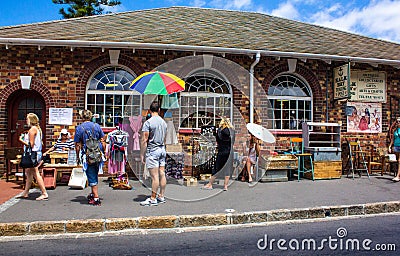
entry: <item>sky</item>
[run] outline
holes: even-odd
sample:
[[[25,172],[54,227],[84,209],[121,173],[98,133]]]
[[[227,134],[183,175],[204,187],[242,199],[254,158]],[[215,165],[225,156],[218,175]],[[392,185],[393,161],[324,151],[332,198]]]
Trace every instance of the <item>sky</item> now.
[[[285,0],[281,1],[273,0],[143,0],[120,0],[122,4],[107,10],[115,13],[129,11],[175,6],[184,6],[258,12],[289,19],[323,26],[349,32],[393,42],[400,43],[400,0]],[[55,4],[50,0],[0,0],[0,26],[16,25],[62,19],[62,17],[58,12],[60,8],[69,6]]]

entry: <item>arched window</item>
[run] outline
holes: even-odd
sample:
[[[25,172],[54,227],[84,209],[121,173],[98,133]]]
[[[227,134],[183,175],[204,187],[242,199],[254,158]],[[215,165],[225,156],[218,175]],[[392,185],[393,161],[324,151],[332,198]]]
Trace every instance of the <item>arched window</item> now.
[[[220,74],[211,70],[201,70],[194,73],[185,79],[186,87],[185,91],[181,93],[180,102],[181,100],[180,119],[180,128],[200,128],[207,125],[213,125],[217,126],[223,116],[232,119],[232,94],[230,86]]]
[[[94,121],[100,124],[100,126],[107,127],[113,127],[120,123],[126,112],[129,111],[130,115],[139,115],[141,112],[141,98],[138,93],[129,89],[130,83],[135,79],[136,75],[129,71],[121,67],[114,66],[112,67],[103,67],[95,72],[89,82],[86,95],[86,108],[92,111],[94,115]]]
[[[271,103],[271,105],[274,111],[274,116],[272,121],[273,129],[290,130],[302,130],[301,123],[313,120],[312,119],[312,93],[308,85],[300,78],[292,74],[282,74],[275,78],[271,83],[268,90],[268,97]]]

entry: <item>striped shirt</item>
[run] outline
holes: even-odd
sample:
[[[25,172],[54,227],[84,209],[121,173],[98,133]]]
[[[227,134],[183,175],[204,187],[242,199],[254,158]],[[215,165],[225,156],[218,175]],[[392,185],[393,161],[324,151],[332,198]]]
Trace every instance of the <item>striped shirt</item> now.
[[[75,149],[75,145],[73,140],[71,139],[66,140],[68,141],[62,142],[59,138],[54,146],[54,151],[63,151],[64,148],[66,148],[70,150]]]

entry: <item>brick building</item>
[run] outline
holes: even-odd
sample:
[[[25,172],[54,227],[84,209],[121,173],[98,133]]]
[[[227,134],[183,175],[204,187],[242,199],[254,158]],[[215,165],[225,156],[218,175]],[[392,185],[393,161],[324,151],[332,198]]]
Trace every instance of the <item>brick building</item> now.
[[[178,95],[182,107],[172,112],[179,139],[183,143],[193,131],[197,133],[203,124],[217,125],[219,116],[228,116],[233,120],[241,142],[247,138],[245,130],[237,124],[241,118],[244,123],[257,121],[271,129],[277,138],[276,149],[283,150],[287,147],[288,138],[302,135],[301,123],[305,121],[322,122],[337,122],[341,124],[342,140],[355,138],[372,142],[379,147],[386,147],[388,127],[399,113],[400,92],[400,45],[380,40],[258,13],[182,7],[171,7],[5,27],[0,28],[0,159],[4,159],[4,149],[8,147],[19,147],[18,136],[24,129],[26,113],[33,111],[39,115],[44,132],[44,143],[48,149],[63,127],[73,132],[75,126],[81,122],[76,112],[80,109],[89,108],[95,113],[97,122],[106,130],[110,130],[127,115],[141,115],[146,106],[144,97],[129,90],[130,81],[144,72],[156,69],[171,70],[186,81],[186,91]],[[49,108],[72,109],[73,119],[71,124],[50,124]],[[351,98],[343,97],[343,91],[347,91],[346,73],[342,74],[349,66],[352,85],[350,89]],[[358,117],[369,116],[368,128],[359,129],[360,120],[352,117],[352,110]],[[0,161],[0,172],[4,171],[4,161]],[[178,62],[183,58],[190,62]]]

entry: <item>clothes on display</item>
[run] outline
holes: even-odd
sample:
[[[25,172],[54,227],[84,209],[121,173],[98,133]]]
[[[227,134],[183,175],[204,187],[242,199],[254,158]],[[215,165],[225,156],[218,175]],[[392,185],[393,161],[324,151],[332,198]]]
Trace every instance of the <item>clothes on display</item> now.
[[[132,135],[133,142],[132,140],[133,144],[132,150],[140,150],[140,137],[139,133],[142,126],[142,116],[138,115],[140,116],[135,116],[129,117],[130,125],[131,130],[132,128],[133,136]]]
[[[183,177],[182,170],[183,172],[184,160],[184,155],[185,154],[177,152],[179,153],[167,153],[166,164],[165,172],[167,176],[176,179],[182,179]]]
[[[157,100],[158,95],[150,94],[147,94],[143,95],[143,108],[141,109],[146,110],[150,109],[149,108],[149,107],[153,101]]]
[[[167,131],[165,144],[169,145],[172,144],[177,144],[178,142],[177,134],[173,123],[172,119],[169,119],[165,118],[165,120],[167,124]]]
[[[127,132],[121,130],[118,126],[117,129],[113,131],[108,134],[106,142],[107,142],[106,154],[109,160],[108,163],[108,174],[118,174],[120,175],[125,173],[125,170],[127,158],[127,154],[128,138],[129,136]]]
[[[177,93],[172,93],[174,94],[167,95],[163,95],[162,98],[161,108],[164,109],[172,109],[179,108],[179,103],[177,95]]]

